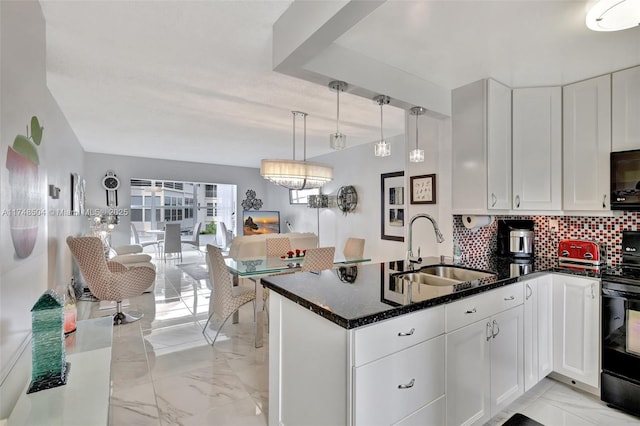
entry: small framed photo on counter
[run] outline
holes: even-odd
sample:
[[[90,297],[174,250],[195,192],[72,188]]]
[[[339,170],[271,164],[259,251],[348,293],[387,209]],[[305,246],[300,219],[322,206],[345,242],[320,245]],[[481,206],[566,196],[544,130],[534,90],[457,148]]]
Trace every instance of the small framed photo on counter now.
[[[436,204],[436,174],[414,176],[410,177],[410,204]]]

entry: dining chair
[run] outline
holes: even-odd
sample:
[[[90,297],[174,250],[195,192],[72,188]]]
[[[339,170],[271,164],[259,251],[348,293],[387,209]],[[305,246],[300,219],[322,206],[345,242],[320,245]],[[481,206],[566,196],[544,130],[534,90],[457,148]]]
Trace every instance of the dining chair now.
[[[347,239],[347,240],[343,249],[343,254],[346,259],[362,259],[364,256],[364,251],[365,239],[359,238],[355,238],[351,237]]]
[[[133,222],[131,222],[130,225],[131,230],[135,245],[139,245],[143,248],[149,246],[154,246],[155,251],[157,252],[159,244],[158,240],[145,241],[141,242],[139,236],[139,234]]]
[[[232,238],[231,236],[231,232],[227,230],[226,224],[222,221],[218,221],[216,228],[216,238],[217,246],[220,247],[223,253],[228,253],[231,243]]]
[[[182,262],[182,251],[181,230],[179,222],[174,224],[166,224],[165,229],[165,235],[162,248],[163,256],[165,263],[167,258],[167,254],[176,253]]]
[[[107,261],[104,254],[104,247],[100,238],[94,237],[69,237],[65,240],[92,295],[101,300],[116,301],[116,312],[114,316],[114,325],[127,324],[143,318],[143,312],[122,312],[122,300],[141,295],[155,282],[156,274],[154,266],[150,263],[144,266],[135,266],[127,265],[114,261]]]
[[[321,247],[319,248],[313,248],[307,249],[301,268],[301,271],[308,272],[316,272],[328,269],[332,269],[334,265],[335,247]]]
[[[290,241],[288,237],[273,237],[271,238],[266,238],[266,256],[271,257],[286,255],[292,249]]]
[[[202,224],[202,222],[198,222],[194,228],[193,231],[192,236],[189,238],[183,239],[180,241],[184,244],[187,244],[193,246],[199,253],[200,251],[200,243],[199,245],[200,237],[200,232]]]
[[[209,304],[209,316],[203,330],[203,334],[208,342],[207,327],[214,316],[222,321],[211,344],[213,346],[222,328],[228,319],[245,304],[251,302],[255,302],[256,293],[254,288],[247,287],[242,285],[234,286],[232,277],[228,270],[221,252],[220,248],[207,244],[207,254],[210,280],[213,287]]]

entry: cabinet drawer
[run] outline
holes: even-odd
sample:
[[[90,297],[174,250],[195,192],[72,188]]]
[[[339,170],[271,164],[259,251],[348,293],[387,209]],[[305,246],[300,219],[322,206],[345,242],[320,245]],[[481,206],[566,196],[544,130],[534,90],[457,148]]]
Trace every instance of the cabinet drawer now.
[[[452,331],[515,306],[519,305],[523,303],[523,286],[522,281],[514,284],[506,286],[457,301],[446,305],[445,313],[446,319],[446,332]]]
[[[354,368],[354,379],[355,425],[388,425],[398,422],[443,395],[445,391],[445,340],[443,335],[360,367]]]
[[[365,327],[359,328],[354,332],[354,340],[355,354],[354,365],[359,366],[427,340],[444,333],[444,306],[438,306],[376,323]]]
[[[414,426],[437,425],[444,425],[446,416],[445,411],[446,407],[444,395],[439,398],[428,405],[422,408],[399,422],[394,424],[394,426]]]

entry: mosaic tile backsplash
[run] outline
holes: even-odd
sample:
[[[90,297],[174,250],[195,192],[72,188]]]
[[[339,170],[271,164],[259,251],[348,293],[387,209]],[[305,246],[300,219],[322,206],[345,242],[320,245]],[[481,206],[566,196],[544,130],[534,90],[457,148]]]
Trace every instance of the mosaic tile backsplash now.
[[[488,226],[472,230],[465,228],[460,215],[454,215],[453,234],[453,240],[458,243],[466,259],[494,254],[497,249],[497,219],[503,219],[507,220],[528,219],[534,221],[534,252],[536,256],[545,256],[556,257],[558,242],[567,239],[578,239],[595,241],[604,243],[607,253],[607,263],[614,266],[619,264],[621,260],[621,248],[622,230],[639,231],[640,212],[625,211],[616,213],[614,217],[558,216],[494,216],[494,221]],[[549,220],[556,220],[558,224],[558,230],[552,234],[549,228]]]

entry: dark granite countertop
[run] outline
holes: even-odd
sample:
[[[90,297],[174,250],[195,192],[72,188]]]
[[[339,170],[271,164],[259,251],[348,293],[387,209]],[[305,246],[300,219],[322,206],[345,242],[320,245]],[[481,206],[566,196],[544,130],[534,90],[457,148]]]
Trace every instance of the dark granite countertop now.
[[[406,272],[403,261],[397,261],[340,267],[316,273],[300,273],[266,277],[261,280],[264,286],[346,329],[351,329],[426,308],[439,305],[503,286],[534,277],[539,274],[552,272],[600,278],[601,272],[568,269],[559,267],[555,258],[536,258],[531,266],[513,268],[511,260],[492,257],[471,259],[460,266],[493,272],[492,276],[459,285],[451,286],[432,286],[414,283],[408,292],[407,280],[395,280],[396,275]],[[427,258],[415,269],[441,264],[437,258]]]

